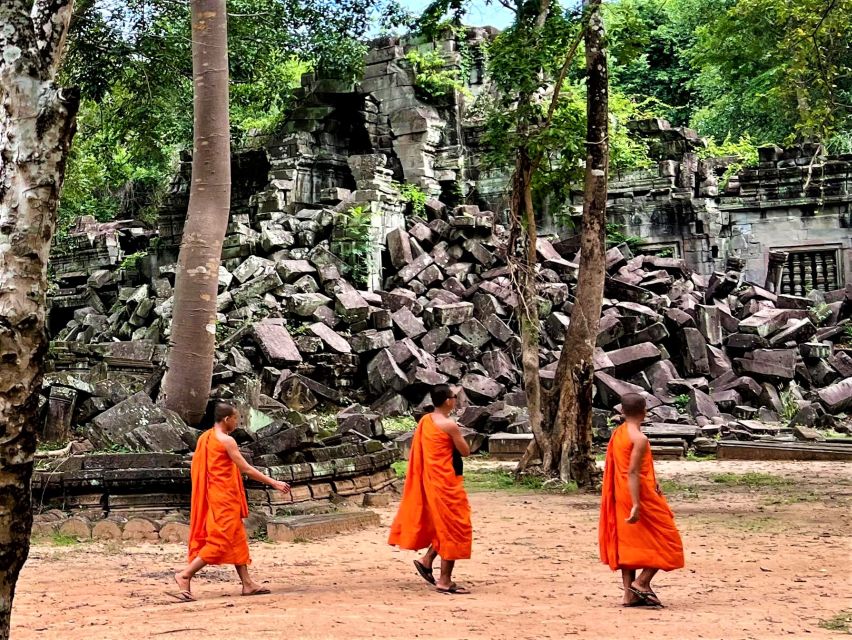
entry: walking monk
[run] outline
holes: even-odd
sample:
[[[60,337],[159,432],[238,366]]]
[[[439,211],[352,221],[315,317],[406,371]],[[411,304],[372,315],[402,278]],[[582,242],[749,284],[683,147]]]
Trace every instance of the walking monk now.
[[[233,564],[242,583],[242,595],[247,596],[271,593],[268,589],[254,582],[249,575],[247,567],[250,562],[248,542],[242,519],[249,514],[241,472],[253,479],[286,493],[291,489],[288,484],[266,476],[250,465],[241,454],[234,438],[230,435],[237,427],[239,415],[234,406],[220,402],[214,409],[214,426],[200,436],[193,456],[191,469],[192,483],[191,514],[188,565],[174,576],[180,591],[172,596],[189,602],[195,599],[191,593],[190,582],[194,575],[207,564]]]
[[[657,484],[648,438],[639,429],[647,411],[644,398],[637,394],[624,394],[621,404],[625,422],[615,430],[608,445],[603,481],[599,533],[600,556],[603,563],[622,572],[624,591],[623,605],[628,607],[647,606],[660,607],[662,603],[651,588],[651,580],[659,570],[668,571],[684,567],[682,543],[670,509]]]
[[[452,581],[452,573],[456,560],[469,559],[471,555],[472,535],[470,508],[463,482],[460,456],[469,456],[470,450],[456,422],[448,418],[455,405],[456,392],[447,385],[438,385],[432,389],[431,395],[434,411],[421,419],[414,434],[402,499],[391,529],[389,543],[411,551],[429,547],[422,558],[414,561],[418,573],[441,593],[452,594],[465,594],[470,592]],[[432,566],[437,556],[441,558],[440,578],[436,581]]]

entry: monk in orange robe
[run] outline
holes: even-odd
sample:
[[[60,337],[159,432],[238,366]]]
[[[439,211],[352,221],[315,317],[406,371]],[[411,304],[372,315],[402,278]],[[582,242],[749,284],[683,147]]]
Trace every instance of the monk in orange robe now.
[[[174,576],[180,590],[172,596],[184,601],[194,601],[190,588],[191,578],[207,564],[233,564],[242,583],[242,596],[269,594],[270,590],[254,582],[249,575],[247,565],[251,563],[247,537],[242,519],[249,514],[241,472],[253,479],[285,493],[290,491],[289,484],[268,477],[250,465],[241,454],[234,438],[230,435],[238,426],[239,414],[234,407],[225,403],[217,403],[214,413],[215,425],[200,437],[192,460],[192,489],[188,565]]]
[[[456,422],[448,417],[455,407],[456,392],[447,385],[438,385],[431,390],[431,398],[435,410],[421,419],[414,434],[402,499],[389,536],[389,544],[410,550],[428,549],[420,559],[413,561],[418,573],[443,594],[462,594],[470,592],[452,581],[452,574],[456,560],[469,559],[471,555],[472,533],[470,508],[463,482],[461,457],[470,455],[470,449]],[[437,556],[441,558],[440,576],[436,582],[432,566]]]
[[[648,438],[639,429],[647,411],[644,398],[637,394],[625,394],[622,398],[622,413],[626,421],[614,431],[608,446],[605,465],[599,526],[600,559],[614,570],[621,569],[624,589],[623,605],[629,607],[647,606],[660,607],[662,603],[651,587],[651,580],[659,570],[668,571],[684,567],[682,542],[671,511],[657,484]]]

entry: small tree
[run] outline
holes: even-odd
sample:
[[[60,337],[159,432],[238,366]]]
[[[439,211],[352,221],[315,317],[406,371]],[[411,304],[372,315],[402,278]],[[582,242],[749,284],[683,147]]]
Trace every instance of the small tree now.
[[[73,0],[1,0],[0,5],[0,135],[0,444],[0,599],[0,640],[9,638],[11,608],[18,575],[28,555],[32,522],[31,481],[36,441],[39,390],[41,386],[47,342],[45,327],[48,255],[55,226],[60,190],[63,182],[66,160],[74,133],[79,92],[57,87],[55,81],[73,8]]]
[[[220,258],[229,218],[231,186],[228,81],[227,18],[225,0],[192,0],[192,46],[194,89],[194,147],[189,205],[178,262],[168,369],[163,382],[162,401],[190,424],[197,424],[203,418],[211,388],[216,332],[216,304]]]

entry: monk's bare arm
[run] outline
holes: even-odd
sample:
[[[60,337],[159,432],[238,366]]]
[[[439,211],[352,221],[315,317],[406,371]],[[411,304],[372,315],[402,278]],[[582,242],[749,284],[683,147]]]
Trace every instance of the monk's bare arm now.
[[[459,426],[456,422],[447,418],[443,418],[439,420],[435,420],[435,425],[451,437],[455,447],[459,454],[465,457],[470,456],[470,449],[468,444],[461,433]]]
[[[628,474],[628,483],[632,501],[632,507],[630,515],[626,522],[630,523],[634,523],[639,520],[640,508],[640,474],[642,461],[648,445],[647,437],[641,436],[632,439],[633,443]]]
[[[241,473],[261,483],[266,484],[277,490],[287,493],[290,489],[289,484],[274,479],[262,473],[247,462],[239,450],[236,442],[233,437],[228,436],[220,440],[223,444],[230,458],[237,466]]]

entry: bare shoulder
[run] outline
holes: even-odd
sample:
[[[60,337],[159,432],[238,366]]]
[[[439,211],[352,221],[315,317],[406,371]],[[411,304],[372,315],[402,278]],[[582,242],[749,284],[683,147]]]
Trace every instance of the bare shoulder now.
[[[221,433],[218,429],[213,431],[215,436],[225,447],[236,447],[236,440],[231,436],[227,434]]]
[[[638,430],[630,430],[629,433],[630,439],[633,446],[641,449],[647,447],[649,440],[647,436],[637,429]]]
[[[434,425],[443,431],[448,432],[458,428],[458,424],[453,420],[449,418],[439,414],[432,414]]]

